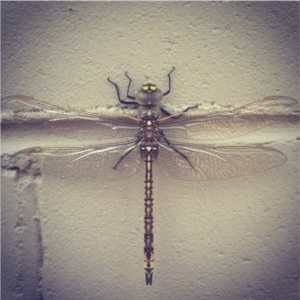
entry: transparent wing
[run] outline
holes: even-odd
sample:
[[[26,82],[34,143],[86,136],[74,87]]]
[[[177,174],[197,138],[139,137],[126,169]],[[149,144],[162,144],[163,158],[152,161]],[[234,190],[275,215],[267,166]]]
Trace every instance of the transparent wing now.
[[[224,139],[243,135],[272,124],[281,121],[288,115],[297,108],[298,102],[294,99],[287,97],[279,96],[265,97],[264,100],[256,102],[231,110],[206,114],[198,113],[193,110],[191,112],[182,114],[182,116],[178,115],[178,118],[167,117],[160,120],[160,127],[163,131],[166,137],[171,141],[178,139],[196,139],[203,140]]]
[[[68,134],[82,140],[88,140],[110,139],[134,137],[137,133],[139,129],[139,119],[121,114],[116,112],[100,111],[96,113],[92,113],[81,111],[65,109],[48,103],[37,100],[31,97],[21,95],[5,97],[1,101],[2,114],[2,123],[13,123],[24,122],[28,124],[39,122],[39,126],[48,132],[55,131],[59,134]]]
[[[62,116],[69,117],[74,116],[76,113],[63,108],[40,101],[36,100],[32,97],[23,95],[16,95],[12,96],[9,96],[1,99],[1,106],[2,112],[12,113],[15,114],[16,118],[19,118],[20,120],[25,119],[24,115],[29,112],[34,113],[42,119],[46,120],[52,119],[56,117],[64,117]]]
[[[16,168],[30,173],[46,175],[72,180],[93,181],[103,181],[116,180],[135,175],[140,171],[141,159],[139,151],[139,147],[125,145],[113,146],[103,146],[91,146],[87,147],[45,148],[38,147],[25,149],[11,156],[10,161],[11,168]],[[114,168],[122,155],[126,154],[129,149],[134,149],[120,161],[116,168]]]
[[[34,99],[33,97],[22,95],[16,95],[10,96],[1,99],[1,107],[3,112],[10,112],[14,114],[16,120],[25,121],[30,121],[30,115],[33,120],[49,120],[53,121],[58,120],[67,120],[74,119],[89,120],[96,121],[105,125],[108,125],[107,122],[112,123],[112,126],[117,126],[133,125],[139,124],[139,119],[133,117],[120,114],[116,112],[100,111],[95,113],[87,112],[79,110],[71,109],[67,109]]]
[[[176,145],[176,149],[189,159],[187,160],[181,155],[170,148],[160,147],[158,156],[156,160],[158,169],[165,175],[182,180],[193,180],[197,181],[212,180],[217,180],[246,175],[261,172],[275,167],[285,163],[286,157],[283,153],[271,148],[260,146],[222,146],[216,147],[205,145],[201,146],[197,145],[183,146]]]

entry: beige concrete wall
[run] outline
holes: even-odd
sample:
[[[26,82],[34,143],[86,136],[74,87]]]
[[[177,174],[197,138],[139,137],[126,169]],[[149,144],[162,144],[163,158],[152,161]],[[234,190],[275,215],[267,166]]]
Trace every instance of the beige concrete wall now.
[[[16,178],[14,171],[2,170],[2,299],[46,300],[119,299],[281,299],[295,300],[298,296],[297,272],[298,268],[298,148],[295,141],[297,125],[288,122],[247,135],[242,141],[252,143],[264,141],[287,155],[287,164],[266,172],[249,176],[214,182],[186,182],[166,178],[154,169],[155,232],[156,262],[153,286],[145,286],[142,260],[143,240],[143,212],[144,180],[142,175],[114,182],[73,182],[55,178]],[[206,109],[222,106],[238,106],[259,100],[270,95],[285,95],[299,99],[298,74],[299,3],[293,2],[226,2],[222,3],[202,2],[2,2],[2,97],[17,94],[31,95],[38,99],[62,106],[90,109],[117,105],[115,90],[105,79],[110,75],[126,91],[127,81],[123,73],[127,70],[133,79],[133,91],[150,79],[163,89],[167,86],[166,73],[174,66],[172,93],[165,98],[166,106],[179,108],[200,103]],[[31,126],[2,126],[2,153],[10,154],[27,147],[42,145],[54,146],[65,144],[69,136],[44,132],[42,128]]]

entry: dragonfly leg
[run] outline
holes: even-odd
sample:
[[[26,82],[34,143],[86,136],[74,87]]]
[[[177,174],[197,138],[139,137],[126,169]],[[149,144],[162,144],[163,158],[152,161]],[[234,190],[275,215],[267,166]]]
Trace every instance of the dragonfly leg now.
[[[183,113],[189,111],[187,110],[198,108],[199,105],[197,103],[196,105],[188,107],[184,110],[183,109]],[[180,114],[180,116],[181,116],[181,115]]]
[[[191,109],[199,108],[198,107],[199,105],[198,104],[193,106],[188,107],[184,110],[182,112],[180,115],[174,116],[172,116],[173,115],[170,112],[163,107],[160,107],[160,108],[165,115],[167,116],[171,116],[173,117],[170,118],[175,119],[176,119],[180,118],[183,114],[184,113]]]
[[[116,89],[118,99],[120,103],[130,105],[137,105],[137,102],[135,101],[128,101],[121,99],[119,88],[119,86],[108,77],[107,79],[110,83],[114,85]],[[129,97],[129,98],[134,100],[136,98]],[[129,84],[130,86],[130,83]]]
[[[168,95],[171,91],[171,75],[172,73],[175,69],[174,65],[171,70],[168,74],[167,77],[168,75],[169,83],[169,89],[162,95],[164,96]],[[166,114],[166,116],[171,116],[172,114],[164,108],[162,107],[160,107],[164,114]],[[187,108],[183,111],[183,113],[186,112],[190,109],[197,108],[198,106],[199,105],[194,105],[196,106],[192,106]],[[180,116],[175,116],[171,118],[175,119],[179,118],[183,115],[178,115]]]
[[[167,116],[171,116],[172,115],[169,111],[162,107],[160,107],[161,111]]]
[[[173,71],[175,70],[175,67],[173,66],[171,71],[169,72],[167,76],[168,76],[169,82],[169,87],[168,91],[167,91],[162,95],[164,96],[168,95],[170,93],[171,89],[171,76],[170,76]]]
[[[132,148],[130,148],[121,156],[119,158],[117,162],[113,168],[114,169],[116,170],[121,161],[130,153],[139,145],[135,144]]]
[[[132,80],[129,76],[128,73],[129,72],[125,72],[126,77],[130,80],[129,81],[127,89],[127,97],[130,99],[134,100],[137,99],[133,96],[129,95],[130,88]]]
[[[179,119],[183,114],[184,113],[191,109],[199,108],[198,107],[199,105],[198,104],[193,106],[187,107],[184,111],[183,109],[182,114],[176,116],[170,117],[173,119]]]
[[[189,164],[191,168],[195,168],[194,167],[187,156],[181,152],[175,147],[174,147],[164,134],[162,130],[160,132],[163,139],[165,143],[177,153],[185,159]]]

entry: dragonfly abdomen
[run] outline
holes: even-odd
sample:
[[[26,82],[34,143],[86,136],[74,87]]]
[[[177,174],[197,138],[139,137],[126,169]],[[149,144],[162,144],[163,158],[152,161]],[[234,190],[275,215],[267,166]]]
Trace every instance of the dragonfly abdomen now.
[[[154,241],[153,226],[153,181],[152,167],[154,159],[153,154],[157,151],[156,147],[147,146],[140,148],[145,158],[145,168],[146,166],[145,175],[145,197],[144,202],[145,206],[144,225],[145,232],[144,233],[144,267],[145,271],[146,285],[152,285],[152,281],[154,264],[154,250],[153,241]]]

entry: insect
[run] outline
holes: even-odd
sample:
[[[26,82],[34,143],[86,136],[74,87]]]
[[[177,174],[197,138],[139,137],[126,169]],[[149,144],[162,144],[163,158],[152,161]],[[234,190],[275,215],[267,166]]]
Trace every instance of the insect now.
[[[152,169],[154,161],[162,174],[181,180],[217,180],[261,172],[283,164],[286,160],[286,156],[281,152],[271,148],[260,145],[230,146],[203,144],[204,141],[223,139],[240,136],[275,123],[292,112],[298,105],[297,101],[291,98],[282,96],[267,97],[262,100],[233,109],[207,113],[203,113],[195,107],[189,107],[181,113],[172,115],[162,105],[163,97],[168,95],[171,90],[171,73],[175,70],[174,66],[167,76],[169,87],[167,91],[163,93],[155,84],[147,83],[133,96],[129,95],[132,79],[125,73],[129,81],[127,89],[127,100],[121,99],[119,86],[108,77],[108,81],[115,87],[119,103],[138,106],[137,111],[138,116],[134,117],[120,113],[104,111],[95,113],[66,109],[24,96],[10,96],[2,99],[2,111],[11,111],[16,121],[28,121],[26,113],[36,114],[42,120],[48,124],[55,122],[65,122],[82,121],[87,127],[92,126],[97,128],[97,138],[99,142],[95,145],[78,147],[36,147],[23,150],[12,155],[9,162],[20,169],[26,169],[26,163],[30,165],[36,163],[40,166],[42,174],[47,174],[75,180],[116,180],[137,174],[145,165],[144,232],[144,265],[146,285],[152,285],[154,262],[153,205],[153,174]]]

